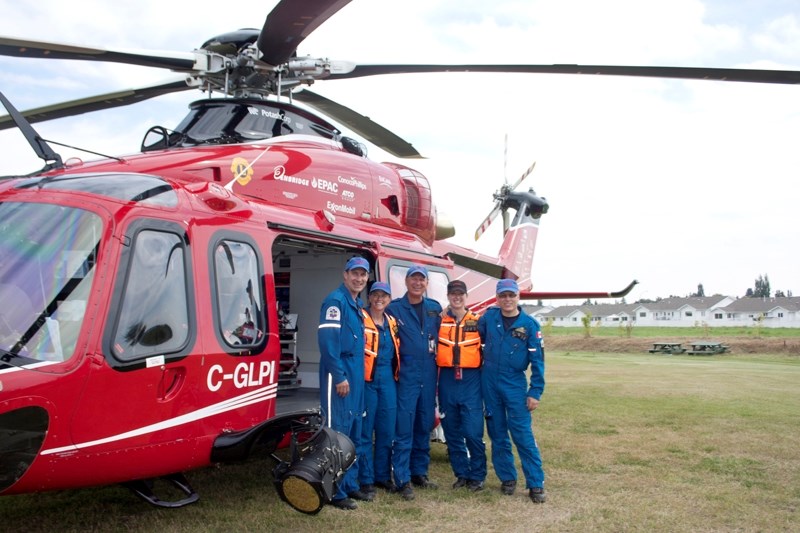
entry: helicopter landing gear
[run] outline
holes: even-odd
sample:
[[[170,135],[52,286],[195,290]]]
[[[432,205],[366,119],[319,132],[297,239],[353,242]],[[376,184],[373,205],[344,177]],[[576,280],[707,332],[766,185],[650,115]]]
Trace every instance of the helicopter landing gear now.
[[[176,473],[158,478],[165,481],[187,497],[173,501],[165,501],[156,496],[153,490],[156,480],[150,479],[132,481],[122,484],[138,496],[154,506],[168,508],[178,508],[198,501],[199,496],[189,484],[185,476],[181,473]]]

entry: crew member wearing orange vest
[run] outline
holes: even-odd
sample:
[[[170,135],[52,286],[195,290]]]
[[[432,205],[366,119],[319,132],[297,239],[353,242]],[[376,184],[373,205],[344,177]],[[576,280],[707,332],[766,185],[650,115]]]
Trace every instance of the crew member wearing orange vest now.
[[[466,487],[473,491],[483,490],[487,472],[485,444],[483,440],[484,429],[483,402],[481,387],[481,342],[477,327],[479,317],[466,308],[467,287],[463,281],[455,280],[448,283],[447,290],[449,305],[444,314],[440,328],[436,361],[439,368],[438,392],[440,416],[452,469],[456,478],[452,488]]]
[[[399,373],[399,341],[395,319],[384,312],[391,299],[389,283],[381,282],[374,282],[369,291],[368,298],[369,306],[363,312],[365,328],[365,414],[362,423],[361,449],[357,450],[359,466],[359,479],[361,491],[374,497],[377,485],[391,492],[394,488],[391,475],[391,453],[395,432],[397,413],[397,381]]]

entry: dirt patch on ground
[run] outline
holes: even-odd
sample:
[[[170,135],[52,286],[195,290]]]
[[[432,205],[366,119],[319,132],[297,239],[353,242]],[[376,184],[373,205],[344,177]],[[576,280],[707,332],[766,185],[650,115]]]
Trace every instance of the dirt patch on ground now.
[[[637,338],[615,337],[593,337],[552,335],[545,338],[545,348],[550,351],[582,351],[612,353],[647,353],[655,342],[665,341],[682,343],[684,348],[690,349],[691,341],[703,340],[696,338]],[[742,337],[726,337],[712,340],[718,340],[729,346],[731,353],[750,354],[777,354],[800,355],[800,338],[767,338],[757,339]]]

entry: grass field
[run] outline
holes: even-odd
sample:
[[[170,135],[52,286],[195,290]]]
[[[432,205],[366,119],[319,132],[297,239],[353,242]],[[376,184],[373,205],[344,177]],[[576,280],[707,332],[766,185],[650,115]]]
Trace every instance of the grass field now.
[[[416,501],[406,502],[385,493],[352,513],[326,507],[316,516],[301,515],[280,501],[273,489],[269,461],[205,469],[188,475],[202,498],[197,504],[176,510],[155,509],[131,496],[125,489],[113,487],[0,498],[0,531],[349,531],[362,533],[386,530],[440,532],[503,531],[608,532],[631,531],[800,531],[800,358],[791,356],[729,355],[704,358],[579,352],[548,352],[547,389],[533,422],[546,466],[548,503],[534,506],[522,490],[512,497],[502,496],[491,466],[486,490],[476,494],[449,489],[452,478],[444,445],[433,443],[431,477],[440,483],[439,491],[417,491]]]

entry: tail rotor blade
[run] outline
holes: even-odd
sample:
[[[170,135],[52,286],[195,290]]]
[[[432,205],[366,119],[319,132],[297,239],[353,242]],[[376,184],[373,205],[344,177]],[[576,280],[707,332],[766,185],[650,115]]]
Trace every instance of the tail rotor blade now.
[[[508,134],[506,133],[504,137],[504,165],[503,170],[504,170],[503,174],[504,184],[508,185],[507,172],[507,164],[508,142]]]
[[[531,174],[535,167],[536,163],[535,161],[529,168],[524,171],[524,172],[518,179],[510,188],[510,190],[514,190],[519,184]]]
[[[495,205],[495,206],[489,214],[477,229],[475,233],[475,240],[477,241],[482,234],[487,230],[489,226],[492,222],[497,216],[500,212],[502,203],[499,200]]]

